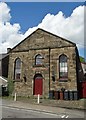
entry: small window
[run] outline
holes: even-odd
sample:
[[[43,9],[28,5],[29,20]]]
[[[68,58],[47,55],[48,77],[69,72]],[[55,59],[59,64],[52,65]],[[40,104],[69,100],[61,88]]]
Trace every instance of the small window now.
[[[43,58],[40,54],[36,56],[35,59],[35,65],[42,65],[43,64],[43,60],[42,62]]]
[[[20,79],[21,71],[21,62],[20,58],[18,58],[15,60],[14,73],[14,79]]]
[[[67,79],[68,77],[68,73],[67,60],[67,56],[65,55],[61,55],[59,58],[59,78],[63,80]]]

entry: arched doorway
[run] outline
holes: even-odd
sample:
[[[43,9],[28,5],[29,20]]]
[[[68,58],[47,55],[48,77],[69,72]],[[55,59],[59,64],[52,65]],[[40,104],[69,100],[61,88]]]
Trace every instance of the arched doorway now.
[[[43,79],[42,75],[38,73],[38,75],[37,73],[34,77],[34,82],[33,93],[34,95],[38,95],[38,94],[42,95],[43,91]]]

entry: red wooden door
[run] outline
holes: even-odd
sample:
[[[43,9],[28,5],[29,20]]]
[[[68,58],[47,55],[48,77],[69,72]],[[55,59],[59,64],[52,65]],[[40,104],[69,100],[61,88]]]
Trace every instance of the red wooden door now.
[[[38,77],[36,79],[35,77],[34,84],[34,95],[38,95],[38,94],[42,95],[43,89],[43,82],[42,78]]]

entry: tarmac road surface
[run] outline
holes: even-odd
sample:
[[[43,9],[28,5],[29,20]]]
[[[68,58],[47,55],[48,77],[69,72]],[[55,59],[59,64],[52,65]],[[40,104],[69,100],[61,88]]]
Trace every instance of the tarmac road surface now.
[[[18,108],[10,107],[3,106],[2,109],[3,109],[2,114],[2,118],[68,118],[68,116],[63,114],[62,115],[60,114],[57,115],[57,114],[43,112],[39,111],[31,110],[22,109]]]
[[[2,100],[2,104],[0,104],[1,107],[2,105],[2,118],[77,118],[81,120],[81,118],[85,118],[85,113],[86,115],[85,111],[79,110],[69,109],[56,107],[46,106],[39,105],[35,105],[28,103],[23,103],[23,102],[8,100],[10,101],[6,100]]]

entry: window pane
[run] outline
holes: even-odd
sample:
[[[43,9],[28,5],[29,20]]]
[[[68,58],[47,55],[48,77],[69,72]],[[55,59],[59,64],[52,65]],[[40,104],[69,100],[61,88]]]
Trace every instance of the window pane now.
[[[64,75],[64,73],[62,72],[60,72],[60,77],[61,79]]]
[[[35,63],[37,65],[42,65],[42,56],[41,55],[37,55],[35,59],[36,60]]]
[[[59,77],[62,78],[67,78],[67,74],[68,76],[67,71],[68,73],[67,66],[67,56],[65,55],[61,55],[59,58],[59,68],[60,66],[59,73],[60,71]]]
[[[64,66],[67,67],[67,62],[66,63],[65,61]]]
[[[61,62],[60,65],[60,67],[64,67],[64,62]]]
[[[20,74],[16,74],[16,79],[20,79]]]
[[[67,67],[64,67],[64,72],[67,72]]]
[[[16,59],[15,64],[15,77],[14,75],[15,79],[20,79],[21,69],[21,61],[18,57],[18,59]]]
[[[60,70],[60,72],[64,72],[64,67],[61,67]]]
[[[36,58],[41,59],[42,59],[42,56],[41,55],[37,55]]]
[[[36,59],[36,64],[42,64],[42,60],[40,59]]]
[[[60,56],[60,61],[63,62],[67,62],[67,56],[63,55]]]
[[[15,65],[16,63],[16,68],[20,68],[21,66],[21,60],[19,59],[17,59]]]
[[[67,78],[67,72],[64,72],[64,78]]]
[[[67,72],[60,72],[60,78],[67,78]]]
[[[21,73],[21,69],[16,69],[15,72],[17,73]]]

